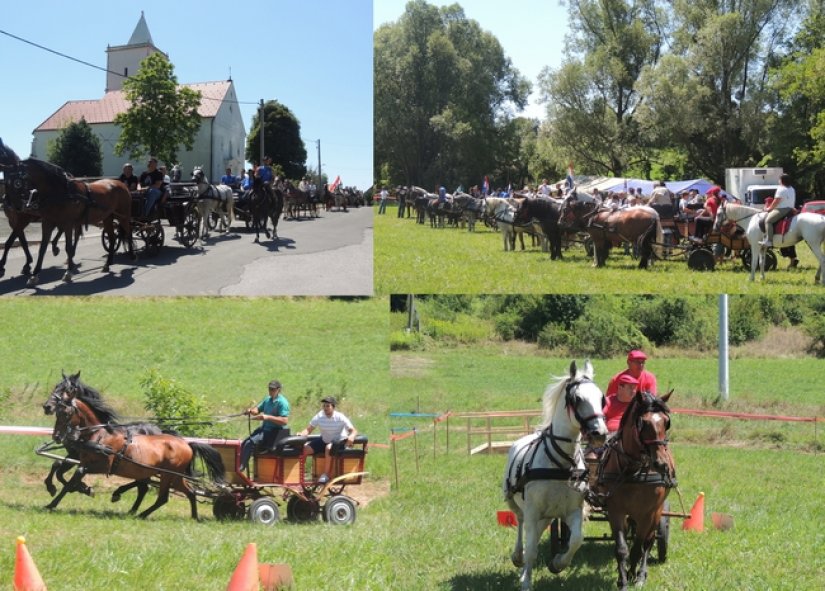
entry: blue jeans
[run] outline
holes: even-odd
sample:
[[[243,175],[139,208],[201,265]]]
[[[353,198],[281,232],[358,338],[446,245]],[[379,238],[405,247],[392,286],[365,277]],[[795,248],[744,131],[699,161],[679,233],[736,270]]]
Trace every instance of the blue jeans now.
[[[241,451],[240,466],[242,470],[246,470],[248,462],[257,447],[266,448],[271,447],[275,441],[280,429],[264,431],[263,427],[259,427],[253,431],[251,435],[242,442]]]
[[[161,190],[157,188],[149,188],[146,193],[146,199],[144,207],[144,217],[149,217],[153,207],[157,201],[161,198],[162,194]]]
[[[381,200],[380,203],[378,213],[380,214],[384,214],[386,210],[386,200]]]

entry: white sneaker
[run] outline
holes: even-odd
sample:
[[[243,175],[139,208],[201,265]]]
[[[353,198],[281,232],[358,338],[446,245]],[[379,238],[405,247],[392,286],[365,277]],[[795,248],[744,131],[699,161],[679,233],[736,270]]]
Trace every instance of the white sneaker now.
[[[326,473],[324,473],[319,477],[317,482],[320,484],[324,484],[328,482],[329,479]]]

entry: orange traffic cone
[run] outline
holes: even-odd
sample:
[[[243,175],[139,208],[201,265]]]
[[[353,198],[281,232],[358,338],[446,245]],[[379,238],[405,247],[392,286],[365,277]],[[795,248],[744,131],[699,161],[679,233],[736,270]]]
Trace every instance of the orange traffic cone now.
[[[497,511],[497,520],[499,525],[503,526],[512,527],[516,527],[518,524],[516,516],[512,511]]]
[[[226,591],[258,591],[260,582],[258,565],[256,543],[249,543],[232,576],[227,587]]]
[[[293,589],[295,584],[291,568],[288,564],[261,563],[259,567],[260,578],[263,591],[279,591],[289,589]]]
[[[16,557],[14,579],[14,591],[46,591],[46,586],[37,568],[26,547],[24,537],[18,536],[17,541]]]
[[[704,492],[700,492],[690,512],[690,516],[684,520],[682,530],[693,530],[701,533],[704,529]]]

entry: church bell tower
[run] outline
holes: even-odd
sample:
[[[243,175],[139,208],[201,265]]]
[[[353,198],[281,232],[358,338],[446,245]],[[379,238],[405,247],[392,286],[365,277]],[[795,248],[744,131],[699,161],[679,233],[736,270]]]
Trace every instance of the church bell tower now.
[[[141,11],[141,16],[128,43],[124,45],[107,47],[107,65],[106,92],[122,89],[124,79],[135,74],[138,70],[141,61],[153,53],[161,51],[154,44],[145,19],[143,11]]]

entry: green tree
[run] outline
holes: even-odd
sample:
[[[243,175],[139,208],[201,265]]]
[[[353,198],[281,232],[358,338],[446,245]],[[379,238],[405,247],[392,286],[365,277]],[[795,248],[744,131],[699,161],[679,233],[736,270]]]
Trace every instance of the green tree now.
[[[796,182],[815,195],[825,194],[825,16],[820,5],[804,22],[789,48],[787,55],[783,56],[771,73],[772,87],[776,94],[774,106],[768,116],[768,121],[771,141],[769,146],[770,152],[794,177]],[[795,166],[788,166],[787,162],[793,162]]]
[[[75,176],[102,176],[102,157],[100,141],[83,117],[79,122],[70,122],[49,146],[47,152],[47,160],[63,168]]]
[[[192,149],[195,137],[201,125],[201,119],[197,111],[201,97],[200,92],[178,85],[173,66],[162,52],[155,52],[143,60],[136,74],[123,82],[124,93],[131,106],[126,112],[117,114],[113,123],[122,127],[122,132],[114,151],[120,156],[128,150],[132,158],[139,158],[147,154],[157,157],[162,162],[173,163],[177,161],[177,152],[182,145],[187,151]]]
[[[721,2],[717,0],[674,0],[671,4],[670,19],[674,24],[670,53],[643,71],[636,87],[644,99],[639,109],[637,120],[647,141],[656,147],[681,149],[698,173],[718,182],[723,182],[725,167],[770,164],[765,158],[767,69],[771,57],[787,34],[787,29],[794,21],[789,11],[798,5],[793,0],[751,0],[747,2]]]
[[[459,4],[438,8],[422,0],[411,0],[398,21],[381,26],[374,34],[374,115],[375,179],[380,176],[379,166],[389,164],[391,177],[404,183],[432,187],[441,184],[449,187],[474,184],[501,165],[496,153],[499,134],[506,128],[512,106],[521,109],[526,103],[530,85],[516,70],[493,34],[483,30],[477,22],[467,18]]]
[[[264,103],[264,155],[272,158],[274,166],[278,167],[287,178],[294,179],[302,178],[307,172],[306,166],[307,154],[306,149],[300,135],[300,124],[295,116],[286,106],[275,100]],[[247,161],[260,161],[260,116],[258,112],[253,118],[250,132],[247,138],[246,155]]]
[[[545,127],[561,165],[572,159],[579,169],[592,173],[622,176],[628,168],[648,159],[635,119],[635,114],[643,99],[635,84],[643,69],[658,62],[664,41],[662,16],[655,6],[655,0],[569,0],[571,32],[565,52],[569,58],[556,70],[544,68],[539,83],[542,98],[547,104],[547,119]]]

